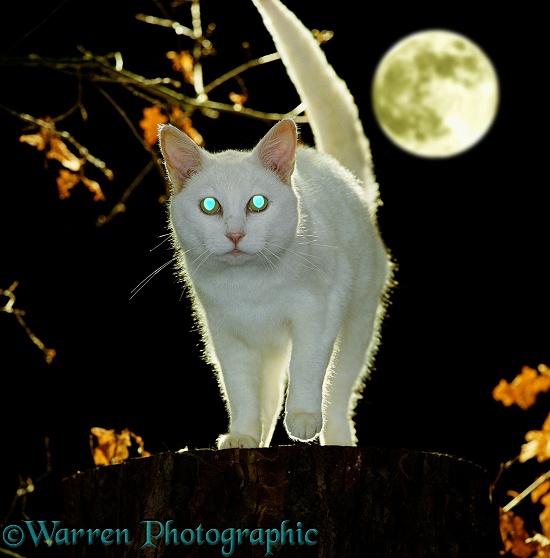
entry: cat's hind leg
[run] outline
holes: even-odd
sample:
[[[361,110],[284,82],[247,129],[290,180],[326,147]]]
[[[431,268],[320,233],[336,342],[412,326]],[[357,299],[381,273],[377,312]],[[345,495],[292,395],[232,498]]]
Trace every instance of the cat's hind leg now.
[[[379,321],[378,299],[369,303],[354,306],[349,315],[338,339],[338,351],[334,359],[332,372],[329,383],[326,387],[324,406],[325,421],[320,437],[320,443],[324,445],[357,446],[357,440],[353,416],[367,372],[368,366],[377,345],[377,332]]]

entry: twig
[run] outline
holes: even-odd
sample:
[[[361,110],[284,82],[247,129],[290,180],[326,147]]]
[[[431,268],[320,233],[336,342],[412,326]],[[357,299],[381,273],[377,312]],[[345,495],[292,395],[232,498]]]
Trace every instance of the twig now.
[[[149,15],[139,13],[135,15],[136,19],[145,23],[173,29],[178,35],[183,35],[188,37],[194,39],[196,38],[193,30],[175,21],[169,19],[159,18]]]
[[[96,226],[101,226],[108,223],[117,215],[125,211],[126,207],[125,203],[137,186],[142,182],[145,177],[154,167],[158,165],[155,160],[151,160],[146,166],[126,189],[123,193],[119,201],[117,202],[108,215],[100,215],[96,221]]]
[[[82,145],[67,131],[57,129],[53,123],[37,118],[25,113],[20,113],[0,104],[0,108],[8,112],[21,120],[25,121],[46,129],[53,135],[64,139],[73,145],[77,151],[79,155],[86,159],[90,163],[97,167],[110,181],[114,177],[113,172],[107,166],[105,162],[91,154],[87,148]]]
[[[48,437],[45,437],[46,461],[46,470],[38,477],[34,481],[28,477],[24,480],[19,475],[19,486],[16,491],[12,500],[12,502],[6,516],[0,525],[0,529],[4,527],[9,521],[18,501],[34,491],[36,485],[49,475],[50,475],[52,471],[50,446]]]
[[[199,100],[175,91],[164,85],[172,81],[167,78],[161,78],[149,79],[124,69],[118,69],[109,63],[106,57],[98,57],[82,48],[83,58],[50,59],[32,55],[26,58],[0,59],[0,66],[11,64],[22,66],[37,66],[41,65],[59,71],[65,71],[70,74],[85,78],[93,82],[96,81],[116,83],[125,87],[133,86],[149,92],[154,98],[163,100],[181,108],[186,112],[193,109],[207,109],[223,113],[237,114],[267,122],[278,121],[293,114],[291,112],[281,113],[265,112],[240,106],[236,108],[235,105],[207,100]],[[308,119],[304,116],[295,116],[296,123],[307,123]],[[265,62],[255,64],[251,61],[244,65],[246,69]],[[93,69],[100,73],[89,73]],[[266,61],[271,61],[269,55]]]
[[[125,111],[120,106],[105,90],[100,87],[96,85],[96,86],[100,93],[104,96],[120,115],[123,119],[129,128],[140,144],[150,155],[156,159],[158,158],[157,153],[144,141],[142,137],[139,133],[131,120],[127,115]]]
[[[245,71],[251,68],[281,59],[279,53],[271,53],[273,54],[266,55],[259,58],[253,59],[246,62],[214,80],[204,87],[204,92],[208,93],[216,87],[229,80],[241,74]]]
[[[519,458],[519,455],[505,463],[500,464],[499,470],[494,480],[489,487],[490,493],[489,495],[491,503],[493,496],[496,485],[499,481],[504,471],[510,468],[513,464],[517,462]]]
[[[198,101],[206,101],[208,97],[204,91],[203,77],[201,60],[202,56],[202,45],[203,35],[199,0],[192,0],[191,11],[193,30],[193,35],[195,42],[193,49],[193,56],[194,60],[193,71],[193,83]]]
[[[521,493],[517,496],[505,506],[503,507],[503,511],[505,512],[509,511],[514,507],[544,482],[550,478],[550,470],[543,475],[537,479]]]
[[[16,299],[14,292],[19,283],[18,281],[14,281],[8,289],[0,289],[0,296],[4,296],[8,297],[8,302],[2,307],[0,307],[0,311],[14,315],[19,323],[23,328],[31,340],[44,354],[45,359],[48,364],[51,364],[56,355],[56,351],[50,348],[46,348],[44,344],[31,330],[26,324],[22,317],[25,313],[24,311],[16,308],[14,306]]]

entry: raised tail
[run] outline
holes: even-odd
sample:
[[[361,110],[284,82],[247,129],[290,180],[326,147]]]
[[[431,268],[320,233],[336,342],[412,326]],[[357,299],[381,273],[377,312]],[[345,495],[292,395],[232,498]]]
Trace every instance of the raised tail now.
[[[317,149],[333,157],[357,176],[368,193],[371,209],[374,214],[379,203],[378,188],[374,176],[369,142],[364,132],[356,104],[345,82],[340,78],[328,62],[324,53],[312,34],[292,12],[278,0],[252,0],[262,17],[265,25],[272,37],[290,78],[306,108],[308,119],[314,136]]]

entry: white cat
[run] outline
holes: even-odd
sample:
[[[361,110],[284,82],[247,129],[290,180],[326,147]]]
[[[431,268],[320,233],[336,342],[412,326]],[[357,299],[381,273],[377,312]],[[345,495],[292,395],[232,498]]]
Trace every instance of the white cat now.
[[[321,445],[355,445],[357,441],[352,416],[378,341],[378,328],[384,312],[385,296],[391,280],[391,262],[376,225],[378,190],[372,174],[369,145],[357,115],[357,109],[345,84],[337,77],[311,33],[277,0],[253,0],[272,35],[290,76],[304,102],[318,149],[297,147],[297,128],[290,118],[275,124],[251,152],[229,150],[212,155],[170,124],[159,127],[159,140],[172,190],[169,212],[174,245],[180,256],[180,273],[185,279],[205,345],[205,356],[215,369],[230,418],[229,431],[217,439],[218,448],[268,447],[284,402],[284,423],[291,440],[311,441],[319,436]]]

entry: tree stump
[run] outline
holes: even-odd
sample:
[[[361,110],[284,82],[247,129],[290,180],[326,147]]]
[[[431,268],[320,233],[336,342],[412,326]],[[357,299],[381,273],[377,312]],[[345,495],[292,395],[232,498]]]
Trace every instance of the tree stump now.
[[[168,558],[187,556],[235,556],[242,557],[279,556],[306,557],[427,558],[432,557],[497,558],[499,549],[498,514],[489,501],[489,484],[485,471],[475,464],[442,454],[364,447],[294,445],[259,449],[199,450],[174,453],[169,452],[77,473],[63,481],[65,511],[54,542],[62,547],[68,558]]]

